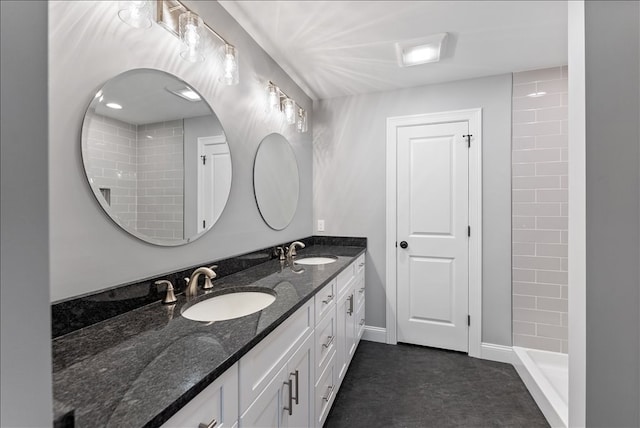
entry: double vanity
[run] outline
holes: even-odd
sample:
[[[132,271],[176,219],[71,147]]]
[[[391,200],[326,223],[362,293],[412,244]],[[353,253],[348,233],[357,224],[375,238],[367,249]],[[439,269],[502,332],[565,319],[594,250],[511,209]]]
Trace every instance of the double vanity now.
[[[162,304],[160,300],[56,337],[53,341],[55,417],[59,418],[71,410],[75,426],[148,426],[189,427],[322,426],[330,409],[364,329],[364,272],[366,239],[314,237],[305,239],[307,246],[294,257],[281,260],[268,248],[256,254],[268,254],[266,261],[213,280],[213,289],[198,288],[195,296],[188,298],[179,292],[175,304]],[[252,254],[217,262],[224,273],[224,262],[231,264],[256,256]],[[162,278],[152,278],[138,285],[147,286]]]

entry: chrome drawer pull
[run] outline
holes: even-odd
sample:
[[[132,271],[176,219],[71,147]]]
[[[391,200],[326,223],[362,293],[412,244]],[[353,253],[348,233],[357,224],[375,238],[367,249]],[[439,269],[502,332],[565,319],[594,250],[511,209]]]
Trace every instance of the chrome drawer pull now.
[[[328,304],[333,300],[334,296],[334,294],[333,296],[332,294],[327,296],[326,300],[322,300],[322,303],[327,304]]]
[[[352,293],[348,298],[349,302],[349,307],[347,310],[348,315],[352,316],[351,315],[353,314],[354,306],[353,308],[354,304],[353,305],[354,297]]]
[[[299,371],[297,370],[294,371],[296,372],[290,373],[290,375],[295,377],[295,396],[294,401],[295,399],[295,404],[298,405],[299,403]]]
[[[323,399],[323,400],[327,402],[330,400],[332,394],[333,388],[333,386],[328,386],[327,390],[327,394],[321,398]]]
[[[359,289],[359,292],[362,293],[364,292],[365,288],[363,287]]]
[[[335,336],[328,336],[329,339],[327,343],[322,344],[322,347],[325,348],[329,348],[332,344],[334,340]]]
[[[209,424],[201,423],[199,424],[198,428],[214,428],[217,424],[217,420],[214,418]]]
[[[290,417],[292,415],[293,405],[292,383],[292,382],[291,378],[286,382],[283,384],[288,386],[289,393],[288,402],[288,407],[284,407],[283,410],[287,410]]]

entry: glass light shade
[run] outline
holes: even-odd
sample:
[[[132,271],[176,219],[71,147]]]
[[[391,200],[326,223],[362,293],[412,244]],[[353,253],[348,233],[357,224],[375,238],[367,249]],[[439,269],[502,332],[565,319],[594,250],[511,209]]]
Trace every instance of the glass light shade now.
[[[307,114],[305,110],[301,108],[298,111],[296,126],[297,131],[301,133],[303,133],[307,131]]]
[[[226,44],[222,47],[223,55],[223,73],[222,80],[225,84],[230,86],[235,85],[239,83],[238,56],[237,50],[233,45]]]
[[[285,115],[286,121],[289,124],[295,124],[296,122],[296,113],[295,102],[290,98],[286,98],[283,102],[283,110]]]
[[[183,13],[179,17],[179,35],[184,45],[184,49],[180,53],[181,57],[191,62],[200,62],[204,61],[204,55],[202,54],[203,46],[202,34],[204,25],[202,19],[195,13],[188,11]]]
[[[280,111],[280,96],[278,88],[274,84],[269,84],[267,88],[267,103],[268,107],[267,110],[272,112],[276,111]]]
[[[118,15],[122,21],[135,28],[150,28],[152,24],[152,6],[150,0],[143,0],[141,1],[120,1]]]

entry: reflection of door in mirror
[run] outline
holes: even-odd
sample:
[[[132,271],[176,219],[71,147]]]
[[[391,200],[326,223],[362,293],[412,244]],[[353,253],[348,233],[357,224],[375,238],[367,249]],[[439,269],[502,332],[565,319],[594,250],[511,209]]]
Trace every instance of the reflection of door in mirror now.
[[[219,217],[226,203],[231,184],[231,165],[229,148],[224,135],[198,138],[198,214],[197,233],[205,231],[209,225]]]

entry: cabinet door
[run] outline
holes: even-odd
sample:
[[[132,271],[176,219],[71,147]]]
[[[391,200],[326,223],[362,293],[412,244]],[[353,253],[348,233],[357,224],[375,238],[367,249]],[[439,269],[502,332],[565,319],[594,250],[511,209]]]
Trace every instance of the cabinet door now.
[[[257,428],[261,427],[268,428],[275,428],[283,426],[285,410],[282,407],[286,407],[284,395],[288,393],[288,373],[285,366],[281,369],[240,418],[240,427],[253,428]]]
[[[291,391],[286,385],[283,394],[284,406],[288,408],[289,393],[291,394],[292,410],[283,414],[286,422],[282,425],[292,428],[305,427],[311,427],[313,423],[313,397],[314,393],[313,382],[313,360],[312,356],[313,348],[313,336],[310,336],[293,356],[287,365],[287,382],[291,379]]]
[[[238,413],[237,399],[238,395],[238,364],[235,364],[188,403],[166,422],[162,426],[163,428],[184,427],[198,427],[200,423],[211,424],[214,419],[216,422],[215,428],[231,428],[237,425]]]
[[[355,327],[354,298],[353,287],[350,287],[345,294],[341,297],[337,303],[337,332],[336,365],[338,385],[340,385],[342,381],[351,358],[355,350]]]

